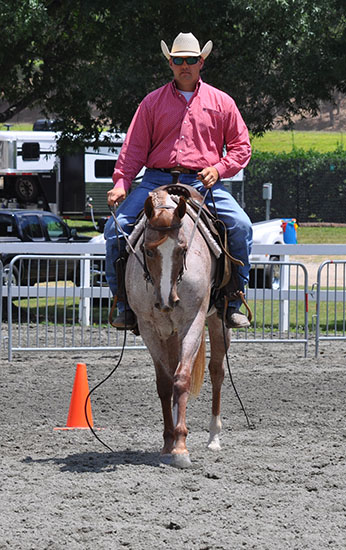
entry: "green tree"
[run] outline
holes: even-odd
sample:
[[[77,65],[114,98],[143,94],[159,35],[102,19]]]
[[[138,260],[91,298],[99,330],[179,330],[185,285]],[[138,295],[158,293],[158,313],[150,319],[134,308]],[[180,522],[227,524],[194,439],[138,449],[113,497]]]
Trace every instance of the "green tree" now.
[[[294,114],[317,113],[319,101],[331,98],[335,90],[346,91],[346,6],[343,0],[221,0],[213,3],[208,0],[189,0],[164,3],[160,0],[150,0],[144,3],[137,0],[118,2],[111,0],[24,0],[15,4],[12,0],[0,0],[0,23],[2,42],[0,53],[0,123],[6,121],[26,107],[40,107],[47,116],[52,114],[62,121],[63,139],[92,140],[104,126],[125,131],[138,104],[145,94],[166,82],[172,76],[160,49],[160,40],[164,39],[169,46],[178,32],[193,32],[203,44],[212,38],[215,48],[206,63],[203,79],[227,92],[234,97],[250,129],[256,134],[270,129],[279,116],[289,123]]]

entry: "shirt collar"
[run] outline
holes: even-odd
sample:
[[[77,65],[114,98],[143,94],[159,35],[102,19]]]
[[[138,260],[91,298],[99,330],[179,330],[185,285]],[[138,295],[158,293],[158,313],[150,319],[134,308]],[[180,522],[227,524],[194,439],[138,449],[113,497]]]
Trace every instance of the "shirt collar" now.
[[[201,86],[203,83],[203,82],[200,76],[199,79],[197,82],[196,87],[194,91],[193,95],[198,95],[200,91]],[[179,93],[178,92],[175,81],[174,79],[171,83],[172,88],[172,92],[175,94]]]

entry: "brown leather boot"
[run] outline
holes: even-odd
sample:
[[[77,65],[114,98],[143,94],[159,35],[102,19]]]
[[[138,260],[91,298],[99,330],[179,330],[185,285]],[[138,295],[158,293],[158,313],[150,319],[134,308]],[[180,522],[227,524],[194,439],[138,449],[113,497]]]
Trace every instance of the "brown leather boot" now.
[[[245,314],[241,313],[240,311],[233,307],[229,307],[227,310],[225,323],[228,329],[229,328],[233,328],[237,329],[244,328],[248,328],[250,327],[250,323],[248,319]]]
[[[119,330],[126,330],[124,329],[132,330],[136,327],[137,323],[135,313],[131,310],[125,310],[127,311],[120,312],[117,317],[113,320],[112,325],[118,329]]]

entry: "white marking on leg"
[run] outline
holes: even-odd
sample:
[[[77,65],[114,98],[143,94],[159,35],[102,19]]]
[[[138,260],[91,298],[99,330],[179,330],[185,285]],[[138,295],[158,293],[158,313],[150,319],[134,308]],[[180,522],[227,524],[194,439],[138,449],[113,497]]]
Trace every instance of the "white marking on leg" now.
[[[173,407],[172,413],[173,417],[173,423],[174,427],[176,427],[178,422],[178,404],[176,403]]]
[[[168,238],[163,244],[158,247],[162,257],[162,269],[160,285],[160,289],[162,301],[164,306],[169,306],[169,299],[171,291],[172,284],[171,277],[172,276],[173,252],[175,244],[172,238]]]
[[[220,450],[221,448],[220,442],[219,439],[219,435],[221,431],[222,425],[221,420],[219,415],[217,416],[212,415],[209,428],[209,439],[207,447],[212,450]]]

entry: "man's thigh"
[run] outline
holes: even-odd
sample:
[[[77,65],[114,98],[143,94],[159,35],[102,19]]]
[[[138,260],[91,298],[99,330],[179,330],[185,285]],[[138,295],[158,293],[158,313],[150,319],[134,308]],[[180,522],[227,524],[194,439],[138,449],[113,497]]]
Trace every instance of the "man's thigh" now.
[[[125,232],[129,234],[132,228],[131,225],[135,222],[139,212],[143,209],[145,200],[148,196],[149,192],[153,190],[155,186],[149,182],[145,182],[140,184],[137,188],[132,191],[116,210],[116,216],[119,223]]]
[[[227,228],[230,230],[239,226],[247,226],[251,227],[251,222],[247,215],[240,205],[221,183],[215,184],[212,188],[212,193],[214,200],[213,200],[210,192],[204,188],[203,184],[197,181],[192,185],[203,194],[207,193],[206,201],[205,202],[209,209],[214,213],[214,201],[217,209],[217,216],[225,223]]]

